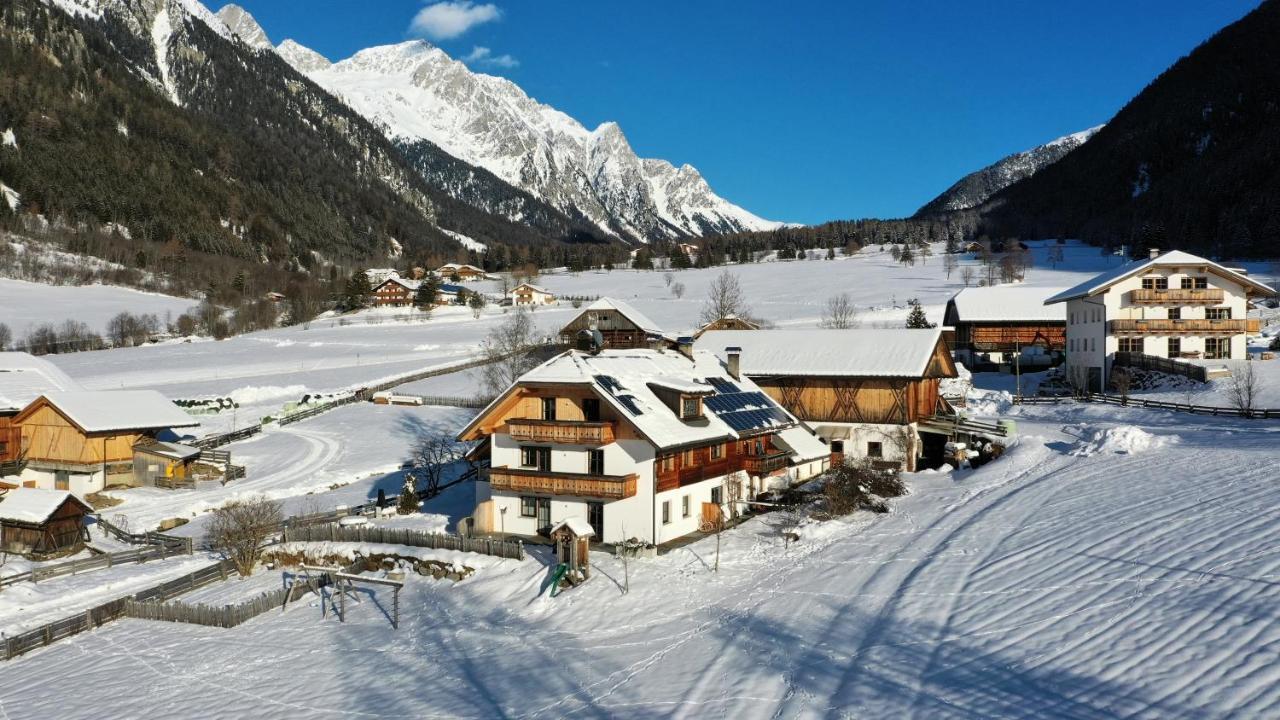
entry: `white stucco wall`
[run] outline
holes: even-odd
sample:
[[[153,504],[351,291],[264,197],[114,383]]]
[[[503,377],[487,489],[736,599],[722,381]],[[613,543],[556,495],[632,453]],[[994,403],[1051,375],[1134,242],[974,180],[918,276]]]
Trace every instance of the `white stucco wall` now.
[[[91,474],[77,473],[70,473],[68,480],[68,485],[66,489],[82,497],[87,494],[101,491],[105,486],[103,470],[99,470]],[[54,471],[44,471],[28,467],[18,476],[19,482],[35,482],[37,487],[43,489],[56,489]]]

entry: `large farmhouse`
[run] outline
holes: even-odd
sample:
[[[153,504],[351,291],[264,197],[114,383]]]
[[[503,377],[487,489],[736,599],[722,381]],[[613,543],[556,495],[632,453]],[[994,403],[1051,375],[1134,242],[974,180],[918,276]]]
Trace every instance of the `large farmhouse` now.
[[[1046,305],[1066,304],[1067,375],[1090,391],[1101,392],[1119,355],[1126,361],[1136,354],[1170,359],[1243,360],[1247,354],[1246,335],[1259,331],[1259,321],[1245,318],[1250,298],[1276,295],[1274,290],[1242,273],[1183,251],[1171,251],[1140,261],[1130,262],[1046,299]]]
[[[554,304],[558,297],[552,292],[540,286],[525,282],[518,285],[509,292],[508,296],[515,306],[533,306]]]
[[[859,329],[851,330],[774,330],[705,332],[698,345],[717,354],[750,378],[767,394],[800,419],[828,445],[836,458],[866,458],[874,463],[914,470],[920,457],[940,458],[951,430],[932,420],[938,415],[949,415],[952,411],[939,392],[939,380],[958,375],[940,330],[898,329]]]
[[[1064,307],[1044,304],[1045,299],[1064,289],[1013,285],[965,288],[950,299],[945,310],[944,325],[954,329],[955,339],[952,348],[956,359],[971,369],[981,371],[1013,368],[1016,360],[1020,368],[1037,370],[1062,361],[1066,347],[1066,315]]]
[[[485,279],[487,276],[483,269],[469,264],[448,263],[439,267],[435,270],[435,274],[441,278],[448,280],[454,280],[466,282]]]
[[[543,534],[572,517],[588,522],[596,540],[613,543],[634,537],[657,545],[705,528],[726,513],[736,514],[758,493],[817,475],[829,467],[829,450],[757,386],[708,352],[694,352],[688,343],[679,350],[639,349],[569,350],[525,374],[478,415],[460,434],[460,440],[483,440],[481,453],[489,456],[490,470],[479,486],[475,520],[477,529],[525,535]]]
[[[646,348],[671,344],[657,324],[625,302],[608,297],[598,299],[583,309],[581,313],[560,330],[560,339],[563,344],[575,346],[581,333],[598,334],[605,348],[617,349]]]

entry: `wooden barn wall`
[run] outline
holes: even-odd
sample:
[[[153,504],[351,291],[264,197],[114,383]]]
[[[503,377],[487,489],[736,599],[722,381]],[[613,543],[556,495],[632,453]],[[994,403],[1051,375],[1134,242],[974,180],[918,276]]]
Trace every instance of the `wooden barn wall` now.
[[[20,422],[23,443],[28,450],[28,460],[87,465],[107,463],[132,463],[132,448],[143,435],[135,432],[116,434],[86,436],[68,420],[49,405],[45,404],[37,408]]]
[[[808,421],[886,423],[906,424],[934,414],[939,394],[939,380],[934,378],[911,380],[872,379],[862,380],[805,377],[801,378],[753,378],[764,392],[803,420]]]

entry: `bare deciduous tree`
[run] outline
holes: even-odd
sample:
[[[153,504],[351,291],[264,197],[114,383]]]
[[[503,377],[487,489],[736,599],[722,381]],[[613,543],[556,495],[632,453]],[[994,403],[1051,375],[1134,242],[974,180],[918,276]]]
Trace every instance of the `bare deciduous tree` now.
[[[1233,407],[1244,413],[1250,413],[1254,408],[1258,397],[1264,384],[1260,376],[1256,373],[1254,363],[1250,361],[1237,362],[1233,368],[1228,388],[1228,397]]]
[[[486,393],[492,398],[505,390],[518,378],[537,364],[537,360],[529,354],[535,344],[535,329],[529,314],[521,309],[509,314],[505,320],[491,330],[481,345],[482,353],[489,362],[481,369],[481,383]]]
[[[6,349],[12,341],[12,334],[10,329],[5,323],[0,323],[0,352]]]
[[[959,260],[957,255],[950,253],[944,254],[943,263],[943,268],[947,279],[949,280],[954,272],[959,267]]]
[[[730,316],[734,316],[745,319],[749,318],[750,310],[746,303],[745,293],[737,276],[726,269],[713,281],[709,290],[707,300],[703,307],[700,320],[703,325]]]
[[[961,278],[965,286],[967,287],[971,285],[975,276],[975,272],[972,266],[966,265],[961,270]]]
[[[421,493],[422,499],[429,499],[438,494],[443,474],[444,468],[456,460],[466,451],[467,445],[457,440],[451,432],[438,431],[421,436],[412,451],[411,457],[414,468],[425,478],[426,483]]]
[[[853,304],[848,293],[843,293],[828,298],[821,325],[825,328],[832,329],[848,329],[857,327],[858,323],[856,308]]]
[[[212,547],[231,559],[242,576],[250,575],[266,542],[278,529],[282,521],[281,504],[264,496],[242,500],[234,500],[214,510],[208,533],[208,539]]]

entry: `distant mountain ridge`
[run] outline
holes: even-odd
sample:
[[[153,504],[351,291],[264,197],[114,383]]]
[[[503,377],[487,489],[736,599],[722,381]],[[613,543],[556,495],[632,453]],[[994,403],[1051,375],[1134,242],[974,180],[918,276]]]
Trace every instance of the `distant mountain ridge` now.
[[[717,196],[697,170],[688,164],[678,168],[664,160],[638,158],[617,123],[608,122],[591,131],[563,112],[533,100],[511,80],[474,72],[439,48],[420,40],[362,50],[336,63],[288,38],[273,49],[281,58],[381,127],[389,138],[410,149],[426,140],[460,160],[483,169],[576,220],[584,221],[605,234],[642,242],[670,240],[707,234],[772,229],[782,224],[763,219]],[[242,7],[227,5],[217,15],[246,44],[261,51],[271,47],[265,32]]]
[[[991,165],[966,175],[938,196],[920,208],[916,213],[916,217],[973,208],[983,204],[993,195],[1007,187],[1036,173],[1059,160],[1084,143],[1104,126],[1100,125],[1086,130],[1064,136],[1029,150],[1012,154]]]

